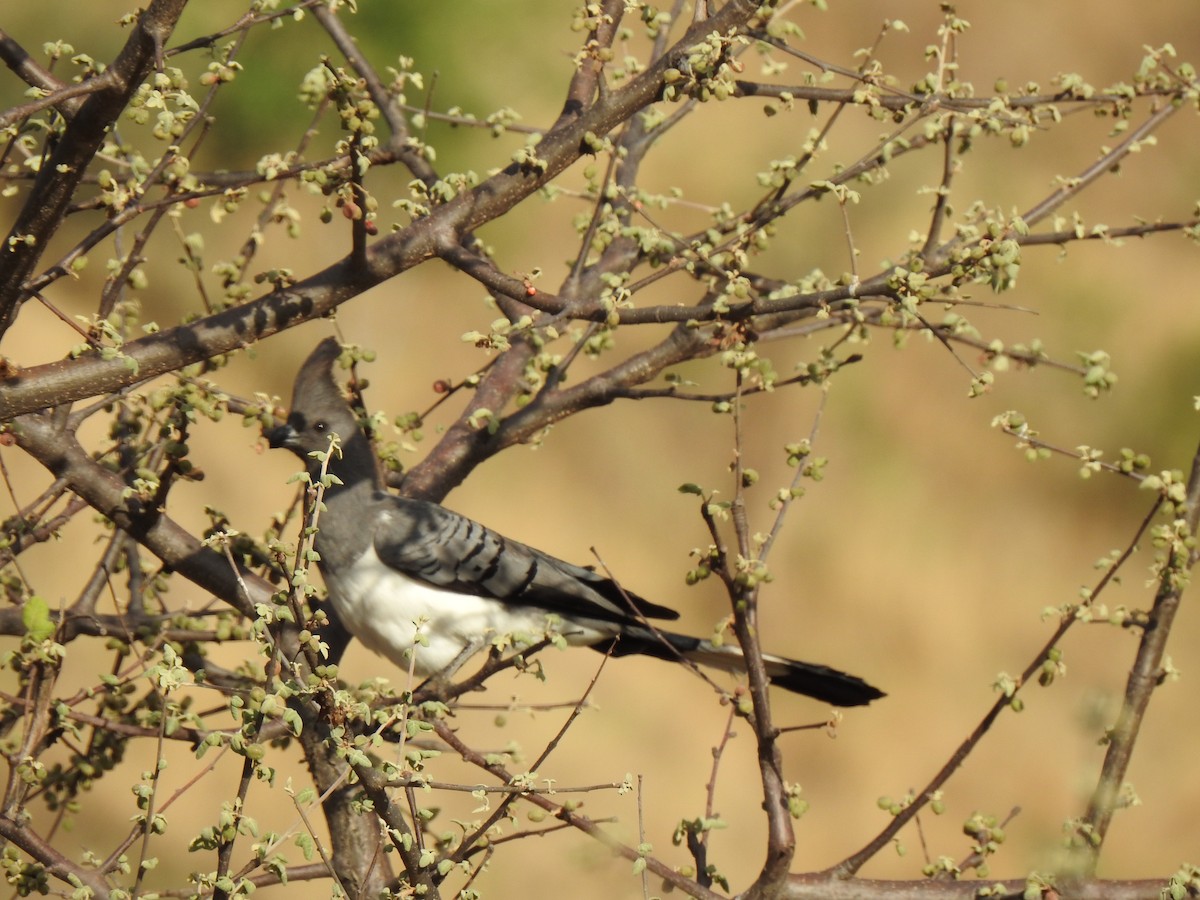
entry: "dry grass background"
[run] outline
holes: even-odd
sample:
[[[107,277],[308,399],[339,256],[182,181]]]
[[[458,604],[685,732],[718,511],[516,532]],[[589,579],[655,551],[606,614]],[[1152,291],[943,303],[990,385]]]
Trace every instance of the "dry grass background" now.
[[[890,692],[886,701],[847,713],[835,739],[804,731],[787,740],[787,777],[803,785],[812,810],[798,823],[797,869],[824,868],[860,846],[887,821],[875,800],[921,787],[992,702],[995,674],[1020,671],[1051,629],[1041,610],[1071,601],[1097,577],[1092,562],[1127,541],[1149,501],[1130,485],[1105,478],[1079,479],[1068,461],[1029,465],[988,422],[1000,410],[1021,409],[1051,442],[1150,452],[1157,468],[1186,467],[1197,438],[1198,251],[1177,235],[1112,248],[1100,245],[1028,252],[1017,290],[999,299],[1036,313],[981,310],[970,315],[985,333],[1013,341],[1041,337],[1054,357],[1105,347],[1121,379],[1113,396],[1086,402],[1076,380],[1047,370],[1003,374],[990,394],[968,401],[966,373],[938,343],[916,340],[897,352],[882,333],[831,388],[816,447],[830,462],[826,476],[792,512],[763,603],[767,647],[855,671]],[[707,541],[694,502],[674,489],[685,480],[728,491],[729,427],[702,408],[666,401],[630,403],[580,416],[554,429],[541,448],[516,449],[489,463],[449,497],[447,505],[561,557],[587,562],[593,546],[626,585],[684,611],[684,627],[704,634],[724,611],[717,586],[683,587],[688,550]],[[947,812],[902,835],[906,854],[885,852],[864,875],[916,877],[923,853],[961,858],[969,850],[959,826],[976,809],[1003,816],[1020,806],[992,874],[1012,877],[1054,863],[1064,820],[1081,813],[1103,752],[1097,740],[1114,713],[1136,638],[1104,627],[1079,627],[1063,645],[1069,675],[1050,689],[1030,688],[1021,715],[1006,715],[946,791]],[[635,844],[641,808],[646,838],[672,864],[688,862],[668,841],[675,822],[703,813],[704,786],[726,714],[699,680],[660,662],[618,659],[606,667],[589,709],[539,774],[563,786],[641,776],[643,797],[588,794],[585,808]],[[361,34],[377,62],[411,54],[424,72],[439,71],[432,108],[460,103],[477,113],[512,104],[531,125],[552,121],[570,68],[569,3],[393,4],[363,0]],[[1076,70],[1098,86],[1129,77],[1147,46],[1173,41],[1183,59],[1200,59],[1200,15],[1188,0],[1116,7],[1023,1],[958,4],[973,27],[960,44],[964,75],[985,92],[998,75],[1018,84]],[[494,319],[476,284],[431,264],[350,302],[337,318],[345,338],[378,350],[367,399],[391,414],[428,405],[436,378],[461,376],[482,361],[458,336]],[[1200,670],[1200,619],[1187,596],[1170,649],[1183,678],[1156,696],[1130,776],[1144,804],[1116,816],[1101,875],[1162,876],[1196,854],[1195,673]],[[649,186],[679,186],[698,203],[754,195],[753,171],[791,151],[813,121],[803,111],[767,125],[754,101],[697,114],[648,171]],[[170,514],[199,528],[205,503],[224,509],[236,527],[255,532],[291,499],[292,457],[263,453],[259,435],[230,420],[197,428],[191,447],[208,478],[174,492]],[[501,849],[480,885],[486,896],[636,897],[642,889],[623,863],[578,834],[562,833]],[[1188,216],[1197,193],[1196,116],[1185,112],[1080,206],[1090,222]],[[1040,136],[1023,152],[983,144],[967,161],[963,193],[1020,210],[1093,160],[1106,124],[1080,121]],[[846,64],[849,50],[871,43],[882,15],[905,19],[912,32],[889,39],[881,54],[890,70],[915,78],[939,18],[936,2],[908,0],[884,5],[832,2],[830,12],[798,11],[812,53]],[[898,252],[910,229],[924,227],[937,160],[899,162],[891,179],[851,212],[865,268]],[[758,870],[763,834],[750,736],[741,728],[722,763],[717,809],[732,826],[714,837],[714,860],[737,888]],[[542,269],[553,286],[573,248],[573,201],[531,201],[483,233],[506,271]],[[749,405],[748,459],[763,475],[755,522],[766,525],[769,488],[787,478],[780,447],[812,429],[816,391],[786,391]],[[103,59],[123,4],[50,2],[7,9],[1,24],[28,47],[59,36]],[[331,326],[318,322],[277,337],[236,359],[220,377],[229,392],[287,394],[297,362]],[[797,221],[771,259],[780,274],[847,267],[837,208],[827,203]],[[29,577],[50,600],[71,598],[91,569],[90,526],[81,522],[23,559]],[[588,683],[599,657],[579,651],[545,656],[550,682],[497,680],[479,703],[569,701]],[[512,713],[502,728],[486,710],[459,715],[464,731],[489,748],[516,742],[533,758],[566,712]],[[125,785],[150,763],[132,759],[65,840],[103,849],[136,810]],[[259,263],[308,271],[345,253],[345,235],[309,220],[298,243],[273,237]],[[1,348],[23,365],[58,358],[75,340],[53,318],[31,306]],[[172,809],[170,838],[180,841],[213,818],[238,769],[229,758]],[[286,46],[260,47],[246,76],[293,85],[315,61],[316,28],[306,27]],[[511,142],[443,129],[430,132],[444,166],[485,168],[507,158]],[[170,321],[192,303],[190,286],[168,250],[151,267],[146,317]],[[242,93],[230,117],[295,136],[305,116]],[[288,828],[295,816],[282,792],[255,785],[249,803],[263,830]],[[829,159],[847,161],[881,129],[851,113],[835,135]],[[204,164],[233,168],[251,163],[261,147],[214,135]],[[78,642],[70,650],[63,686],[89,684],[106,657]],[[224,0],[194,5],[181,36],[226,24],[240,7]],[[399,675],[355,645],[342,668],[348,680]],[[1107,601],[1144,607],[1146,553]],[[39,490],[46,477],[8,450],[4,458],[23,501]],[[203,223],[209,261],[234,251],[245,231]],[[779,693],[776,713],[782,723],[818,721],[825,709]],[[164,787],[173,793],[195,774],[187,749],[174,752]],[[814,349],[795,343],[766,347],[782,373]],[[183,853],[161,850],[163,879],[202,864]],[[61,302],[83,314],[94,306],[94,282]],[[716,385],[714,368],[700,363],[686,374]],[[175,595],[202,600],[182,582]],[[476,777],[438,768],[438,778]],[[644,339],[622,332],[621,348]]]

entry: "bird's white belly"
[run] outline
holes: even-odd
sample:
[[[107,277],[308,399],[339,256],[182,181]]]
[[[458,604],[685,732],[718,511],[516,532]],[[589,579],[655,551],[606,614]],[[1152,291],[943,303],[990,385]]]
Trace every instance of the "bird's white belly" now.
[[[414,671],[423,677],[437,672],[454,662],[463,649],[474,642],[499,635],[513,635],[530,643],[542,639],[547,629],[547,612],[536,608],[510,605],[499,600],[460,593],[420,582],[384,565],[372,547],[345,570],[324,575],[330,598],[346,629],[366,646],[407,671],[411,654],[415,653]],[[609,632],[562,621],[554,627],[571,644],[589,644],[606,636]]]

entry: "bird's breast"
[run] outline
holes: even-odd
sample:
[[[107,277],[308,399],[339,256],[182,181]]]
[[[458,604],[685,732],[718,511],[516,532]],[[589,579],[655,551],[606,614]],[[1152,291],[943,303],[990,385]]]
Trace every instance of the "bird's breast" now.
[[[406,671],[412,664],[417,675],[426,676],[444,669],[472,642],[497,635],[513,635],[519,642],[532,643],[543,638],[547,628],[547,611],[533,607],[512,605],[496,599],[433,586],[386,565],[371,546],[349,565],[323,573],[331,602],[346,628],[367,647]],[[571,644],[593,643],[606,635],[591,629],[560,622],[556,627]]]

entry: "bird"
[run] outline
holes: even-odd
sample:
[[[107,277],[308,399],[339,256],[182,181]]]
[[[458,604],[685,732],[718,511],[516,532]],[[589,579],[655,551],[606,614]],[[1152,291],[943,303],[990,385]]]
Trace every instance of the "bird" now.
[[[265,433],[270,447],[288,449],[302,459],[314,484],[325,466],[327,477],[314,545],[329,600],[340,621],[363,645],[401,668],[422,676],[437,676],[488,641],[513,636],[533,644],[551,628],[569,645],[591,647],[616,657],[637,654],[678,662],[684,660],[727,671],[745,672],[745,660],[739,648],[657,628],[649,620],[677,620],[679,613],[626,590],[592,568],[573,564],[503,535],[437,503],[399,495],[386,490],[375,450],[334,376],[334,365],[343,350],[336,338],[322,340],[298,370],[287,420]],[[863,706],[885,694],[862,679],[827,666],[763,654],[769,682],[781,688],[841,707]],[[338,448],[331,452],[331,437],[337,434]]]

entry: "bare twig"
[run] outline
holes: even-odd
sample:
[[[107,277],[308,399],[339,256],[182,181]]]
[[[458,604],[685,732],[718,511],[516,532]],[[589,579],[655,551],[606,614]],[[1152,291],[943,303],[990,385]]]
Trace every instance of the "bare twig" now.
[[[637,851],[612,837],[590,818],[555,803],[547,797],[536,794],[523,795],[526,801],[554,815],[569,825],[595,838],[615,853],[631,861],[645,859],[647,869],[667,882],[696,900],[720,900],[720,896],[681,874],[652,856],[644,856]],[[466,745],[452,729],[441,719],[434,723],[436,733],[458,754],[467,762],[490,773],[504,784],[511,784],[515,777],[498,763],[490,761],[483,755]]]
[[[827,870],[826,874],[836,879],[851,878],[870,859],[887,846],[899,831],[920,812],[965,761],[1004,710],[1010,706],[1017,694],[1038,672],[1065,635],[1079,619],[1077,610],[1091,605],[1133,554],[1158,512],[1161,499],[1156,501],[1123,552],[1111,563],[1080,607],[1065,610],[1057,627],[1036,653],[1020,675],[1013,681],[1009,692],[1002,692],[970,733],[955,750],[924,788],[867,844],[841,862]]]

